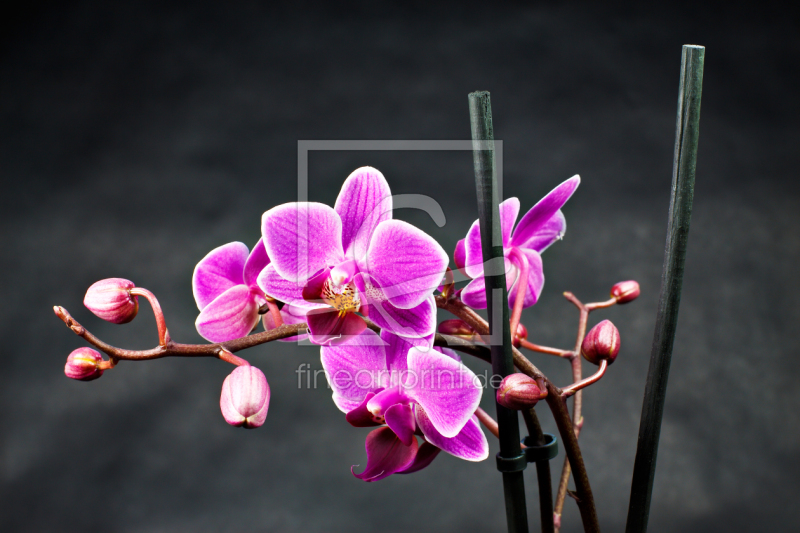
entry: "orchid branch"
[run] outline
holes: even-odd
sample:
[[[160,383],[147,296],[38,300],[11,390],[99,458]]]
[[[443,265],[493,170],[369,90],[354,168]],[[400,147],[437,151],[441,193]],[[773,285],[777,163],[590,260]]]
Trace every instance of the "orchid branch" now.
[[[127,360],[138,361],[156,359],[173,356],[182,357],[215,357],[238,365],[242,363],[233,362],[241,358],[232,359],[232,354],[238,351],[268,342],[301,334],[308,327],[303,323],[283,326],[267,331],[247,336],[227,342],[210,344],[181,344],[168,340],[166,344],[149,350],[130,350],[115,347],[101,340],[91,333],[73,318],[66,309],[60,306],[54,306],[54,312],[73,332],[106,354],[113,360]]]

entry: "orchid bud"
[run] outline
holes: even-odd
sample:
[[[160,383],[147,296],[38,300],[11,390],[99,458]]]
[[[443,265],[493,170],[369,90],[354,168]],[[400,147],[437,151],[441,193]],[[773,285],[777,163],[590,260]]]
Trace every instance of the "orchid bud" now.
[[[236,368],[224,381],[220,401],[220,406],[223,416],[228,424],[249,429],[259,427],[264,423],[268,410],[270,395],[270,390],[265,376],[262,371],[255,367],[248,365],[243,365]]]
[[[640,288],[638,282],[633,280],[617,282],[612,288],[610,295],[617,300],[617,304],[624,304],[634,300],[640,295]]]
[[[130,290],[136,287],[131,281],[120,278],[109,278],[94,283],[87,291],[83,304],[93,313],[101,319],[117,324],[124,324],[134,319],[138,311],[138,298],[130,294]]]
[[[509,374],[504,378],[499,387],[496,394],[497,402],[501,405],[510,409],[517,410],[526,409],[535,406],[538,401],[541,397],[541,391],[538,385],[534,379],[522,373]]]
[[[476,332],[465,322],[458,319],[449,319],[441,322],[438,326],[438,332],[442,334],[471,337]]]
[[[514,347],[520,347],[520,340],[527,339],[528,333],[527,329],[522,323],[518,323],[516,333],[512,339],[512,343]]]
[[[90,348],[84,347],[75,350],[68,356],[65,368],[65,375],[72,379],[83,381],[90,381],[98,378],[103,374],[103,370],[98,367],[102,363],[103,359],[100,353]]]
[[[581,348],[581,353],[586,360],[598,366],[601,360],[607,360],[609,364],[613,363],[619,353],[620,347],[620,335],[618,330],[610,320],[603,320],[591,329],[584,339]]]

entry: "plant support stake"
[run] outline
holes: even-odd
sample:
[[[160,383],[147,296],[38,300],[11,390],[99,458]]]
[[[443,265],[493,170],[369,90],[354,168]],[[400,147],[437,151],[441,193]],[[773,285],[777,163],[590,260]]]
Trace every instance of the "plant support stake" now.
[[[474,163],[482,252],[485,272],[487,309],[490,329],[492,369],[493,373],[504,377],[514,372],[504,266],[495,161],[494,140],[489,92],[480,91],[469,94],[469,103]],[[497,419],[499,427],[500,451],[497,457],[498,470],[502,471],[508,528],[509,533],[522,533],[528,531],[523,472],[528,463],[521,450],[517,412],[497,404]],[[499,331],[502,335],[500,344],[497,340]]]
[[[674,339],[677,323],[693,197],[698,142],[701,96],[705,47],[684,44],[682,54],[670,211],[658,311],[643,405],[632,481],[631,494],[626,529],[626,533],[645,533],[647,527],[657,456],[657,451]]]

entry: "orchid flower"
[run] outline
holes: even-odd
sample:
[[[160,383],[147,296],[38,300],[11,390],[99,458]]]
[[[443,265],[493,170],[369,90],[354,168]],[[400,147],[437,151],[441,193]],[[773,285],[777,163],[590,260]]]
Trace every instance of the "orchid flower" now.
[[[576,175],[557,186],[528,211],[514,228],[521,207],[518,198],[509,198],[500,204],[500,219],[508,293],[509,307],[514,308],[517,300],[524,290],[522,308],[534,305],[538,299],[544,284],[541,253],[554,242],[562,238],[566,230],[566,222],[561,209],[579,185],[580,177]],[[473,279],[460,293],[462,301],[473,308],[481,309],[486,308],[484,265],[482,253],[479,220],[475,220],[466,237],[458,242],[455,251],[456,266]]]
[[[267,295],[306,312],[311,341],[321,345],[342,343],[365,330],[367,324],[356,313],[367,315],[379,326],[405,336],[420,338],[428,336],[435,331],[436,309],[432,292],[438,285],[447,267],[447,254],[433,238],[408,223],[392,219],[392,199],[388,184],[380,172],[370,167],[363,167],[353,172],[345,181],[334,207],[312,202],[286,203],[265,212],[262,218],[262,235],[271,263],[258,277],[258,284]]]
[[[322,363],[333,392],[334,403],[346,414],[347,421],[356,427],[387,426],[370,432],[366,441],[368,460],[367,468],[355,476],[366,481],[376,481],[395,473],[409,473],[426,467],[441,450],[470,461],[479,461],[488,457],[488,443],[474,415],[482,394],[475,376],[453,352],[429,348],[429,340],[404,338],[385,331],[379,335],[368,329],[345,344],[321,347]],[[425,443],[418,445],[415,434],[423,435]]]
[[[268,301],[264,293],[256,282],[257,277],[271,261],[261,238],[249,253],[247,246],[240,242],[232,242],[212,250],[195,266],[192,282],[193,292],[197,305],[201,312],[196,321],[196,327],[201,336],[213,342],[223,342],[245,336],[253,330],[259,320],[259,308]],[[306,322],[304,310],[285,305],[280,311],[281,323],[292,324]],[[282,324],[275,324],[275,318],[271,312],[264,315],[264,326],[267,331]],[[286,341],[294,341],[307,337],[304,335],[279,340]]]

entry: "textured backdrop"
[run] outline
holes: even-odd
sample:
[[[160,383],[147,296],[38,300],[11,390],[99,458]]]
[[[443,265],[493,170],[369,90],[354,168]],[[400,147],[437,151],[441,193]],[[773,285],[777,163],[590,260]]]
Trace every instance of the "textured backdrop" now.
[[[0,153],[2,228],[0,333],[3,353],[0,464],[0,528],[4,531],[498,531],[504,527],[502,488],[493,460],[472,464],[443,455],[421,473],[366,484],[350,476],[349,466],[365,462],[364,431],[349,427],[324,388],[298,391],[296,370],[302,362],[320,368],[317,348],[275,343],[250,350],[246,356],[265,371],[273,391],[269,417],[258,431],[240,431],[225,424],[218,407],[220,386],[230,367],[220,361],[175,359],[123,364],[93,383],[73,382],[62,375],[66,355],[83,344],[52,314],[51,305],[62,304],[95,334],[115,345],[143,349],[156,344],[155,324],[145,303],[137,320],[123,327],[103,323],[82,307],[83,294],[92,281],[123,276],[157,293],[175,341],[200,342],[190,282],[193,266],[212,248],[237,239],[251,246],[259,237],[261,212],[295,196],[298,139],[469,139],[467,92],[491,90],[496,137],[504,141],[505,195],[519,197],[525,210],[556,184],[578,172],[583,183],[566,207],[568,235],[544,254],[546,285],[540,302],[523,315],[533,341],[567,347],[573,342],[577,313],[559,294],[569,289],[586,301],[604,299],[614,281],[634,278],[641,282],[642,296],[634,304],[591,315],[592,323],[611,317],[622,333],[622,352],[607,376],[587,393],[582,443],[604,530],[621,531],[625,520],[640,411],[653,331],[666,226],[681,44],[707,46],[696,193],[681,308],[650,519],[652,531],[789,531],[798,522],[800,394],[796,338],[800,225],[798,64],[800,47],[796,22],[761,1],[754,12],[731,4],[719,11],[697,6],[658,11],[610,10],[584,5],[484,7],[464,1],[435,11],[365,5],[352,11],[297,2],[293,9],[243,2],[175,7],[32,3],[6,17],[0,57]],[[354,168],[371,164],[384,172],[394,192],[428,194],[441,203],[448,221],[442,229],[411,210],[396,213],[434,235],[449,252],[477,215],[470,153],[352,152],[311,153],[310,199],[332,204],[343,180]],[[569,383],[568,364],[542,356],[534,360],[557,384]],[[538,524],[534,472],[526,473],[531,524]],[[564,532],[581,530],[576,505],[567,500]],[[539,412],[548,430],[555,429],[546,407]]]

